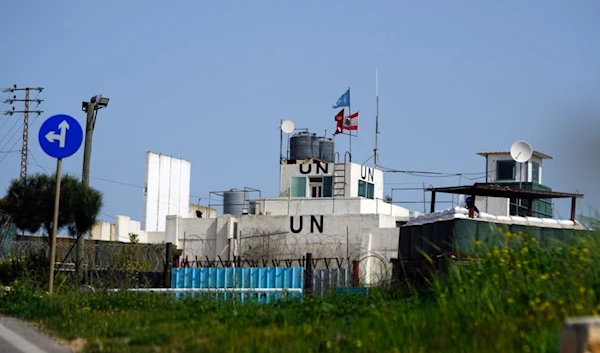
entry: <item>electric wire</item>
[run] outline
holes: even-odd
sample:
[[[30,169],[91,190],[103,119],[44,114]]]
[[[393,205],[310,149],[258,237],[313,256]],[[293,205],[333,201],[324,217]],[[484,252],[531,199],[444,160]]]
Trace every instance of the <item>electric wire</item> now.
[[[144,189],[144,186],[130,183],[111,179],[99,177],[90,176],[90,179],[93,179],[102,181],[115,184],[142,189]],[[28,164],[42,169],[44,170],[51,169],[53,169],[49,167],[40,165],[36,160],[36,163],[33,163],[29,162]],[[190,198],[199,199],[207,199],[206,197],[202,197],[193,195],[190,195]],[[81,173],[69,172],[65,172],[65,174],[69,174],[74,175],[81,176]]]
[[[10,142],[16,135],[19,131],[20,129],[19,127],[13,134],[13,135],[1,149],[1,150],[5,150],[7,146]],[[18,143],[22,141],[22,138],[17,138],[14,143],[10,149],[10,150],[14,150],[14,149]],[[4,161],[9,154],[7,152],[0,160],[0,164]],[[23,119],[20,119],[16,120],[15,124],[19,122],[21,120],[21,122],[20,127],[23,127],[24,123]],[[31,124],[35,123],[35,122],[39,116],[39,115],[32,120]],[[0,140],[0,144],[1,142],[3,140]]]

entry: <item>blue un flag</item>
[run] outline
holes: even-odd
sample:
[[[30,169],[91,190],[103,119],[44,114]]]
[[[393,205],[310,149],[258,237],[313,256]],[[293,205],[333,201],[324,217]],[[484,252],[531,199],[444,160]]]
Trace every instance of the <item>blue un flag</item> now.
[[[349,107],[350,105],[350,89],[348,89],[344,94],[343,93],[334,105],[333,103],[333,109],[335,109],[341,107]]]

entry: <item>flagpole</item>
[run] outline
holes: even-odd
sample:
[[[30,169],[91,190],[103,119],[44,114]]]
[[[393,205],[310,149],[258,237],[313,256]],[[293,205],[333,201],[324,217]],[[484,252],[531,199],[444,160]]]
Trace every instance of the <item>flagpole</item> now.
[[[377,67],[375,71],[376,91],[376,114],[375,125],[376,123],[375,132],[375,138],[374,159],[374,164],[375,170],[378,166],[378,145],[379,123],[379,106],[378,85],[378,69]]]
[[[280,170],[280,184],[279,182],[280,189],[281,191],[281,176],[283,160],[283,131],[282,127],[283,123],[283,118],[282,120],[281,118],[279,127],[280,131],[280,156],[279,160]]]
[[[352,130],[349,130],[349,146],[350,160],[351,162],[352,154]],[[349,109],[348,115],[352,114],[351,111],[351,100],[350,87],[348,87],[348,111]]]

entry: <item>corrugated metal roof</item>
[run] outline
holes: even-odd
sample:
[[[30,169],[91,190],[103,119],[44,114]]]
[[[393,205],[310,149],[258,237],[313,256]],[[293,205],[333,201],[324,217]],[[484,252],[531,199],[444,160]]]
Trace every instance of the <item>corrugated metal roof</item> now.
[[[440,187],[438,188],[429,188],[428,191],[432,191],[445,193],[493,197],[508,198],[531,199],[571,198],[583,198],[584,194],[579,194],[550,191],[522,189],[513,188],[506,186],[488,183],[476,183],[471,186]]]
[[[484,152],[478,152],[475,154],[482,156],[494,155],[505,154],[510,154],[510,152],[508,151],[486,151]],[[533,156],[543,159],[552,159],[554,158],[546,154],[542,153],[538,151],[533,151]]]

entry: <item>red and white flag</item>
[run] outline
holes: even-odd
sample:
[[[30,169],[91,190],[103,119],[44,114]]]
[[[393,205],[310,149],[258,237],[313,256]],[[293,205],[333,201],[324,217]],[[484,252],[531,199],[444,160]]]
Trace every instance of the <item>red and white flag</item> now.
[[[356,112],[344,118],[343,125],[343,129],[346,130],[350,130],[354,131],[358,130],[358,120],[359,112]]]
[[[344,113],[344,109],[343,108],[335,115],[334,119],[336,122],[336,130],[335,134],[338,134],[343,132]]]

